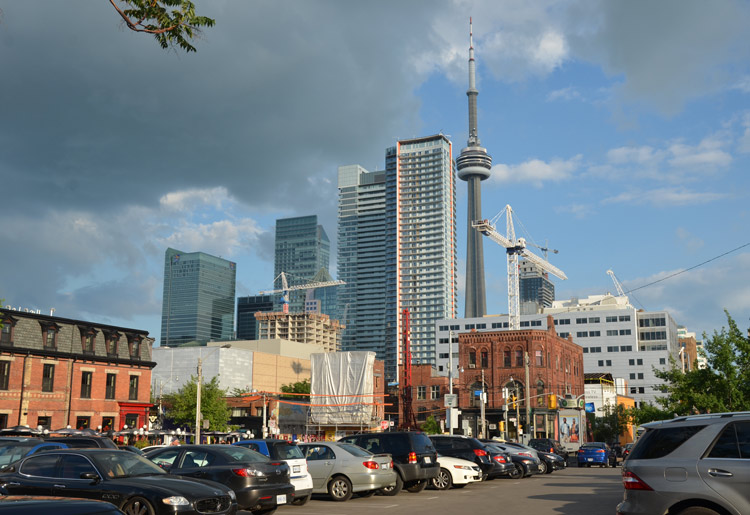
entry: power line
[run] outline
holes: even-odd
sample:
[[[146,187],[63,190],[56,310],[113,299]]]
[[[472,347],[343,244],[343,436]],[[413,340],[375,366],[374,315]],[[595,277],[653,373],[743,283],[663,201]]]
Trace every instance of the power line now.
[[[629,290],[624,293],[627,294],[653,285],[692,270],[713,261],[732,253],[737,251],[745,247],[750,246],[750,242],[748,242],[724,253],[716,256],[698,264],[686,269],[676,272],[665,277],[635,288]]]

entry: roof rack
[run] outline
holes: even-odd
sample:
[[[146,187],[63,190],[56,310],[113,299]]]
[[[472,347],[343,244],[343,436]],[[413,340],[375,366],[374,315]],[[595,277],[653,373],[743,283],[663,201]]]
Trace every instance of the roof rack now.
[[[676,418],[665,421],[670,423],[688,420],[697,420],[708,419],[725,418],[743,415],[746,416],[750,416],[750,411],[744,411],[740,412],[735,412],[713,413],[699,414],[676,417]]]

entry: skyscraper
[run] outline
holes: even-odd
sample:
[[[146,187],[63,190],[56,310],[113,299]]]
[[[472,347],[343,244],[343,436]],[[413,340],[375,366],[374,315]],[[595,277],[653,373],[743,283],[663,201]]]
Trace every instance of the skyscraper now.
[[[519,265],[520,270],[519,285],[520,314],[532,314],[541,313],[543,308],[550,307],[555,299],[555,289],[554,284],[550,281],[548,273],[541,270],[533,263],[521,258]]]
[[[340,166],[338,172],[339,199],[338,204],[338,278],[347,284],[338,287],[338,309],[342,323],[346,325],[342,337],[342,351],[372,351],[377,353],[378,359],[384,359],[387,350],[385,317],[386,311],[386,252],[385,248],[386,232],[385,217],[386,195],[384,171],[370,172],[358,165]]]
[[[468,182],[467,226],[467,251],[465,317],[469,318],[485,316],[486,312],[486,296],[485,285],[482,235],[472,227],[472,221],[482,219],[481,208],[481,181],[485,180],[490,176],[492,160],[486,149],[482,148],[478,137],[477,114],[477,99],[478,93],[475,82],[475,68],[472,26],[470,18],[469,79],[469,88],[467,92],[469,104],[469,134],[467,146],[456,160],[458,172],[458,178]]]
[[[164,286],[162,315],[161,346],[176,346],[194,342],[204,344],[209,341],[231,340],[233,335],[236,270],[235,263],[202,252],[186,253],[169,247],[165,254]]]
[[[257,339],[257,331],[258,323],[255,317],[255,312],[270,312],[274,310],[274,304],[272,295],[260,295],[256,296],[237,297],[237,327],[236,336],[237,340],[253,340]]]
[[[330,242],[326,233],[322,226],[318,224],[317,215],[280,219],[276,220],[275,249],[274,288],[279,290],[282,286],[278,277],[283,271],[286,275],[289,286],[299,285],[311,282],[315,275],[323,268],[329,269],[330,253]],[[290,291],[290,313],[304,313],[305,290]],[[280,296],[276,297],[277,310],[281,311],[280,305]],[[324,313],[330,316],[335,313]]]
[[[416,363],[434,363],[434,323],[437,319],[455,317],[457,308],[455,200],[455,180],[451,142],[443,134],[399,141],[396,146],[386,149],[386,171],[370,172],[357,165],[339,167],[339,227],[338,260],[339,278],[347,283],[339,292],[339,309],[346,327],[341,345],[344,350],[374,351],[384,360],[387,380],[396,380],[401,348],[402,310],[409,308],[412,357]]]

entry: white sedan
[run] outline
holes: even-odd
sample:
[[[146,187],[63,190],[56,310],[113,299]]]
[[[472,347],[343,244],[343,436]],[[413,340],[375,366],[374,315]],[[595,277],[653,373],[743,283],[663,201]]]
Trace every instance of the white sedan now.
[[[482,475],[480,468],[473,462],[457,458],[440,455],[438,455],[438,461],[440,469],[437,477],[431,479],[431,485],[438,490],[446,490],[452,487],[461,488],[470,483],[481,481]]]

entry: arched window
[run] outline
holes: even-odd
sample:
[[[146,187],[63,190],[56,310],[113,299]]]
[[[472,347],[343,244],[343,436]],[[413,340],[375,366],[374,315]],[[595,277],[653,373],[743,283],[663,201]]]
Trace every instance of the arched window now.
[[[544,367],[544,359],[543,352],[541,349],[537,349],[536,351],[535,349],[535,365],[538,367]]]
[[[523,354],[523,350],[519,348],[518,348],[514,350],[515,361],[515,366],[518,367],[523,367],[524,365]]]
[[[468,362],[469,368],[475,368],[476,366],[476,351],[471,349],[468,353]]]
[[[480,353],[481,359],[481,368],[485,369],[488,368],[489,364],[488,351],[487,349],[482,349]]]
[[[503,366],[509,369],[512,365],[511,356],[511,351],[509,348],[505,348],[503,352]]]

